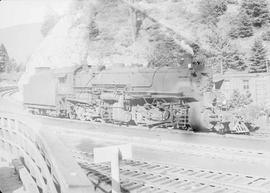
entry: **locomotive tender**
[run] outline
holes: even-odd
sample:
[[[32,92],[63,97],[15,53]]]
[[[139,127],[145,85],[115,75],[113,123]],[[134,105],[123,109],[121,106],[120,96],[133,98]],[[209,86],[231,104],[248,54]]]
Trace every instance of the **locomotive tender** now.
[[[201,94],[200,88],[202,85],[204,66],[197,63],[192,63],[192,56],[184,56],[181,65],[172,67],[167,66],[157,67],[152,67],[132,66],[126,67],[123,65],[114,66],[106,68],[103,66],[90,66],[84,65],[53,70],[45,67],[36,68],[36,72],[24,86],[23,92],[24,100],[24,105],[31,113],[59,117],[64,117],[72,119],[115,123],[128,125],[130,124],[141,125],[151,127],[170,127],[184,129],[192,128],[197,129],[201,124],[198,114],[195,103],[200,100]]]

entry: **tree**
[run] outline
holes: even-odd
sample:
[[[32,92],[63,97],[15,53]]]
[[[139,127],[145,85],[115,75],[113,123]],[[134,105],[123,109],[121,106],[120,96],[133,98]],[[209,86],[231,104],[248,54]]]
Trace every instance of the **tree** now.
[[[201,0],[199,3],[199,7],[200,17],[204,23],[212,24],[216,25],[216,24],[218,21],[219,16],[223,15],[227,9],[227,1],[225,0]]]
[[[237,49],[233,48],[232,49],[228,54],[227,57],[227,68],[239,71],[243,71],[247,68],[247,64],[246,66],[244,59],[243,54],[239,53],[239,51]]]
[[[174,66],[178,64],[181,64],[183,56],[184,51],[182,50],[181,46],[177,44],[173,38],[165,36],[161,36],[160,35],[159,40],[155,45],[153,49],[153,51],[149,56],[148,62],[149,60],[149,66],[162,66],[166,65],[170,66]]]
[[[263,41],[270,41],[270,30],[263,32],[261,36]]]
[[[91,39],[95,39],[99,34],[99,30],[97,25],[95,21],[93,20],[92,20],[89,25],[89,38]]]
[[[270,15],[267,1],[265,0],[243,0],[241,6],[241,10],[245,12],[250,18],[253,25],[253,26],[257,27],[261,27],[265,24],[268,24],[270,20]]]
[[[238,108],[243,107],[252,103],[251,93],[249,92],[242,94],[237,90],[234,90],[228,102],[228,104],[230,107],[231,108]]]
[[[253,35],[253,31],[252,22],[251,23],[249,16],[245,13],[247,12],[240,12],[238,15],[237,19],[234,25],[236,26],[232,28],[229,34],[231,38],[242,38],[249,37]]]
[[[46,37],[53,27],[55,26],[59,19],[59,15],[53,10],[50,8],[48,8],[47,15],[46,13],[44,21],[41,27],[41,32],[44,37]]]
[[[9,72],[16,71],[17,67],[17,64],[15,59],[13,58],[11,58],[7,64],[6,68],[6,72]]]
[[[211,54],[208,58],[208,63],[210,63],[214,72],[220,72],[222,73],[229,69],[239,70],[240,71],[244,70],[247,66],[244,62],[243,55],[239,52],[235,46],[231,44],[230,40],[219,32],[213,29],[213,33],[208,37],[209,41],[210,50],[209,50]]]
[[[265,49],[261,40],[257,39],[258,40],[255,40],[254,44],[251,50],[251,56],[249,60],[250,60],[250,73],[257,73],[266,72],[267,70],[267,66],[266,49]]]
[[[1,43],[0,50],[0,72],[2,72],[6,71],[6,67],[7,67],[9,61],[9,57],[6,49],[4,45],[2,44]]]

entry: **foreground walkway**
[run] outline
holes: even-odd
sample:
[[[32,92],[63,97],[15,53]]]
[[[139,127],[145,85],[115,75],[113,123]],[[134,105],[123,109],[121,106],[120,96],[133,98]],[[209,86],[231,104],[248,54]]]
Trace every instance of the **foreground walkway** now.
[[[20,180],[19,181],[19,177],[15,172],[14,168],[8,167],[2,167],[0,162],[0,192],[5,193],[12,193],[16,191],[17,190],[22,187],[22,184]]]

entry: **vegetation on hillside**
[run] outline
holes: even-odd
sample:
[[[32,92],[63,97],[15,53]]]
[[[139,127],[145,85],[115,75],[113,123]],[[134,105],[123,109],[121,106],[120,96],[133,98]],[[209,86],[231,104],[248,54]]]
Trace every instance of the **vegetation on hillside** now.
[[[220,71],[224,72],[231,69],[241,71],[247,70],[246,71],[254,73],[266,72],[267,67],[266,65],[270,58],[267,58],[266,53],[270,51],[268,49],[267,51],[269,35],[267,29],[269,26],[270,17],[269,10],[269,2],[265,0],[248,0],[229,2],[231,1],[214,1],[213,5],[217,7],[224,7],[223,9],[215,8],[210,9],[209,1],[201,0],[199,4],[200,6],[199,12],[200,16],[205,16],[205,11],[200,8],[208,6],[209,15],[215,16],[215,24],[212,19],[208,17],[203,17],[208,21],[208,25],[212,22],[211,30],[216,32],[208,37],[208,49],[213,57],[210,57],[209,60],[214,70],[220,72]],[[264,42],[255,40],[255,45],[252,45],[255,39],[260,39],[263,38]]]
[[[4,72],[6,69],[7,63],[8,65],[9,57],[7,51],[4,45],[2,44],[1,43],[0,50],[0,72]]]
[[[89,62],[97,64],[111,64],[115,63],[136,64],[140,63],[149,66],[176,65],[181,63],[182,51],[189,47],[193,49],[194,59],[197,62],[204,63],[215,72],[225,72],[231,70],[254,72],[264,72],[265,70],[255,66],[262,63],[267,64],[269,59],[268,56],[270,45],[270,32],[269,28],[270,16],[269,0],[164,0],[160,1],[156,0],[135,0],[134,3],[142,12],[132,9],[122,1],[114,0],[100,0],[97,4],[93,4],[91,9],[93,13],[88,16],[87,24],[89,45],[87,49]],[[45,36],[52,29],[56,21],[60,20],[57,15],[50,13],[45,21],[42,29]],[[74,0],[76,6],[73,10],[71,14],[78,15],[86,13],[82,11],[84,7],[90,6],[87,0]],[[261,39],[261,44],[265,52],[263,57],[258,57],[254,60],[254,43],[256,39]],[[80,20],[74,19],[75,23],[71,28],[72,31],[74,26],[82,26],[77,22],[85,23],[86,19]],[[182,45],[183,42],[189,46]]]
[[[266,72],[267,70],[267,61],[268,63],[266,56],[266,51],[261,40],[255,40],[254,44],[251,50],[250,65],[250,71],[251,73],[260,72]]]
[[[1,44],[0,47],[0,73],[3,72],[19,72],[24,70],[24,66],[22,64],[18,65],[14,58],[9,57],[8,52],[5,46],[3,45],[5,44]]]

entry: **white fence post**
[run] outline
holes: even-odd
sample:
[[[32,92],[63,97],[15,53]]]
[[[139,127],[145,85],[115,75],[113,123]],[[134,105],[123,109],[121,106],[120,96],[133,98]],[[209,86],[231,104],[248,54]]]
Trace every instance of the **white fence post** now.
[[[111,174],[112,180],[111,178],[112,184],[112,193],[121,193],[120,180],[120,166],[119,168],[120,162],[120,151],[117,147],[112,154],[111,165]]]
[[[111,162],[111,175],[112,189],[112,193],[121,193],[120,178],[120,169],[119,164],[120,166],[120,160],[125,159],[132,159],[132,150],[131,145],[121,145],[119,146],[113,146],[101,148],[94,148],[94,162],[96,163],[107,162]]]

